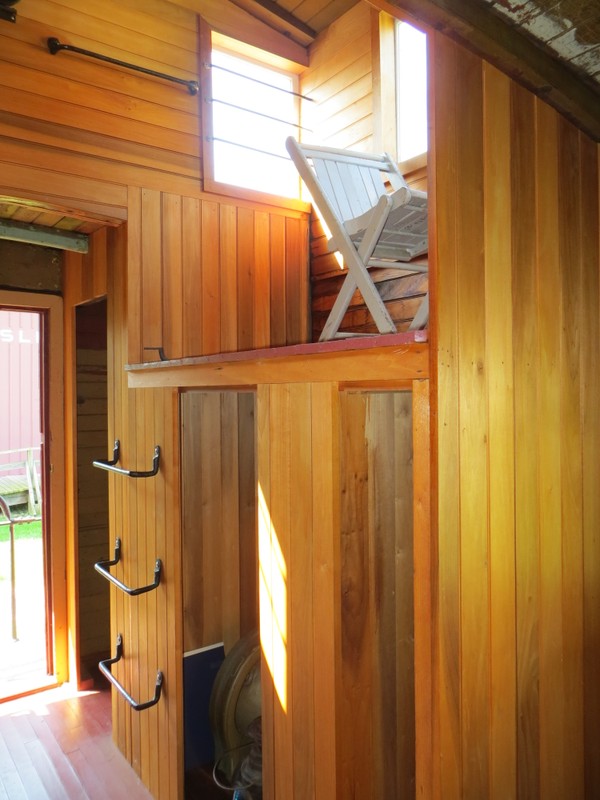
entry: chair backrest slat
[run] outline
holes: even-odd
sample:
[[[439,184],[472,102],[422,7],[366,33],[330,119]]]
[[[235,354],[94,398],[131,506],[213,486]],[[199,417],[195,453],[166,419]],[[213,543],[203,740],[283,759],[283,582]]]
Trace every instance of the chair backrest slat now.
[[[290,152],[305,182],[311,189],[310,176],[305,173],[308,168],[314,172],[327,201],[332,207],[337,217],[343,222],[362,215],[374,207],[381,195],[388,191],[385,180],[393,190],[405,187],[406,183],[393,160],[387,155],[380,156],[352,151],[341,151],[326,147],[302,145],[294,141],[293,146],[304,158],[301,166],[291,149]]]

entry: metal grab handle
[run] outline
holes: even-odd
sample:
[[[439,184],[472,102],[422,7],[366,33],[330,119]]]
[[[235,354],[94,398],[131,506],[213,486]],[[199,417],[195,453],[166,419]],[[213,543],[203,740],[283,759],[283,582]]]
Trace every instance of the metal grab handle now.
[[[149,701],[142,703],[137,703],[112,674],[110,670],[110,665],[117,663],[122,657],[122,637],[120,632],[117,637],[116,646],[116,656],[99,662],[99,669],[109,681],[127,701],[135,711],[141,711],[151,707],[159,702],[161,695],[163,679],[163,673],[159,670],[157,673],[154,697]]]
[[[160,447],[157,445],[154,450],[153,463],[151,470],[145,471],[128,470],[116,466],[119,460],[120,454],[120,440],[116,439],[114,443],[113,454],[112,460],[105,460],[99,459],[92,462],[95,467],[134,478],[145,478],[154,476],[158,473],[160,458]]]
[[[104,577],[128,595],[135,596],[154,590],[159,586],[161,578],[162,563],[160,559],[156,559],[154,570],[154,582],[146,586],[137,588],[131,588],[127,586],[109,572],[108,568],[119,563],[121,555],[121,541],[118,537],[115,542],[114,558],[111,560],[106,560],[100,561],[94,564],[94,568]]]
[[[49,51],[53,56],[62,50],[73,52],[93,58],[122,67],[143,73],[182,85],[187,87],[188,91],[191,95],[196,95],[199,89],[198,82],[194,80],[187,80],[117,59],[75,46],[62,43],[55,37],[51,37],[47,39],[47,46]]]

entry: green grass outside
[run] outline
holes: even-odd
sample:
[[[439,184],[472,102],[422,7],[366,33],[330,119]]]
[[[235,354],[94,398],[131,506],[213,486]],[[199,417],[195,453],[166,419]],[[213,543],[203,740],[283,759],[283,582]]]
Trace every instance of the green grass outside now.
[[[41,521],[36,521],[32,522],[15,524],[14,528],[15,534],[15,540],[30,539],[40,538],[42,534],[42,525]],[[9,525],[0,525],[0,543],[9,541],[10,534]]]

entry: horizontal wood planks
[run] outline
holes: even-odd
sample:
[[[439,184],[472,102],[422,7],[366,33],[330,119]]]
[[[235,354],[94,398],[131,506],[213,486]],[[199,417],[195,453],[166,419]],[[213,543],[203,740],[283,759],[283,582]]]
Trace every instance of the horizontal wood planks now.
[[[8,118],[26,130],[28,138],[43,145],[52,134],[76,142],[76,132],[86,137],[89,145],[105,149],[105,153],[125,163],[143,164],[153,153],[159,163],[171,159],[170,172],[182,168],[181,155],[187,158],[186,172],[198,170],[199,148],[198,144],[199,126],[198,97],[191,96],[184,87],[84,56],[64,51],[52,57],[46,46],[46,39],[53,35],[63,42],[146,68],[192,80],[197,76],[197,26],[195,14],[166,2],[156,2],[142,10],[115,2],[89,2],[84,9],[75,0],[33,0],[26,9],[19,9],[18,25],[3,27],[0,37],[4,63],[0,81],[3,91],[2,107]],[[139,156],[134,145],[140,145]]]
[[[372,64],[371,41],[371,10],[367,4],[359,3],[320,35],[309,50],[310,66],[301,74],[301,93],[315,102],[304,102],[302,106],[302,123],[311,132],[311,140],[316,143],[352,149],[369,149],[373,134]]]
[[[437,295],[433,338],[437,343],[437,392],[434,436],[437,440],[438,511],[435,668],[438,691],[434,701],[434,797],[592,796],[600,792],[600,778],[595,751],[599,735],[599,693],[589,665],[600,658],[597,605],[600,582],[597,535],[600,500],[589,488],[598,480],[600,457],[588,445],[600,435],[597,397],[599,284],[598,147],[546,105],[474,56],[435,33],[433,59],[436,131],[431,179],[436,200],[436,263]]]

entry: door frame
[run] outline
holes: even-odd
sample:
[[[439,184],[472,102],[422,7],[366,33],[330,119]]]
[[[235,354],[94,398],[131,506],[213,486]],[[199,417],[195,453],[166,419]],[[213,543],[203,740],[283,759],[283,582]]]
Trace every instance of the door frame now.
[[[44,447],[48,466],[46,489],[47,499],[45,507],[47,524],[50,534],[45,540],[48,545],[49,573],[51,606],[53,617],[52,629],[53,663],[53,673],[57,684],[68,681],[68,635],[66,557],[65,474],[64,399],[63,370],[63,300],[59,296],[20,291],[0,290],[0,307],[42,312],[44,319],[41,329],[42,367],[41,378],[44,382],[41,393],[45,423],[44,430]]]

